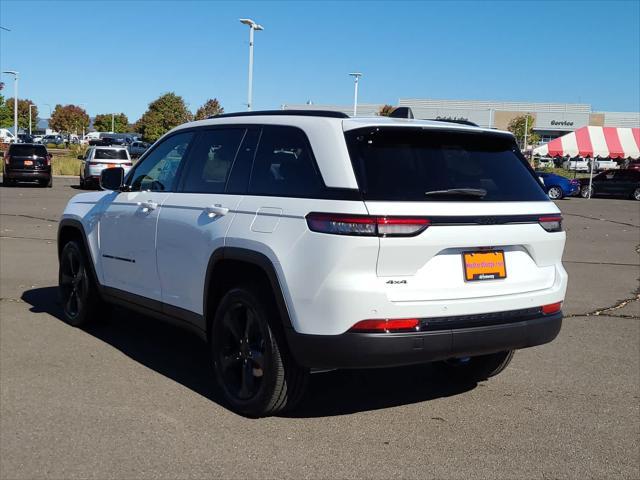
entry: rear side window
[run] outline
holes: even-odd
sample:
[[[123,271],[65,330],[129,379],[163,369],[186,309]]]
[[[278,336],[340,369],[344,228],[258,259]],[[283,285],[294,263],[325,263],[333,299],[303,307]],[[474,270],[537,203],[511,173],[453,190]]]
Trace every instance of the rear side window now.
[[[99,160],[126,160],[128,159],[127,155],[127,151],[123,149],[117,150],[96,149],[94,159]]]
[[[243,128],[228,128],[202,131],[198,134],[190,151],[186,169],[186,174],[182,191],[196,193],[223,193],[231,167],[237,154],[239,147],[245,133]]]
[[[30,145],[25,145],[15,144],[10,146],[10,155],[15,156],[34,156],[43,157],[47,155],[46,149],[44,146]]]
[[[497,134],[404,128],[369,128],[350,131],[345,134],[351,158],[364,200],[419,201],[549,201],[535,176],[517,150],[512,138]]]
[[[298,128],[281,126],[264,126],[255,158],[249,186],[249,193],[259,195],[268,195],[298,197],[311,197],[319,195],[324,187],[321,178],[316,168],[310,145],[304,132]]]

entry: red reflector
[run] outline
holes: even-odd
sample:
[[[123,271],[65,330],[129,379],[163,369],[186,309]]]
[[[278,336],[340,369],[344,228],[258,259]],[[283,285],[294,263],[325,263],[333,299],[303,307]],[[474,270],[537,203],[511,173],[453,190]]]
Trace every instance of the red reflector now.
[[[419,320],[415,318],[410,318],[408,319],[378,319],[364,320],[359,322],[352,327],[349,331],[356,332],[387,332],[407,330],[415,330],[419,324]]]
[[[561,310],[562,302],[557,302],[557,303],[545,305],[541,307],[543,315],[544,314],[551,314],[559,312]]]

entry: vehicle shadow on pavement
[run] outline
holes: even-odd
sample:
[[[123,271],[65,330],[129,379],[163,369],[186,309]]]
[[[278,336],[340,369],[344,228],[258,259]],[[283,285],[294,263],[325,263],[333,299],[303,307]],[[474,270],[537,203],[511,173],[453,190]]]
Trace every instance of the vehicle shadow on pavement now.
[[[336,371],[312,374],[306,394],[298,407],[284,416],[292,418],[305,418],[344,415],[364,411],[382,409],[456,395],[474,389],[476,384],[456,383],[444,377],[438,369],[428,365],[406,367],[364,370]],[[114,307],[108,318],[86,328],[83,331],[114,347],[135,361],[179,383],[201,395],[226,408],[222,395],[213,378],[213,371],[209,364],[207,345],[195,336],[179,328],[119,307]],[[44,287],[25,291],[21,298],[30,305],[31,313],[46,313],[63,322],[62,308],[59,303],[57,287]]]

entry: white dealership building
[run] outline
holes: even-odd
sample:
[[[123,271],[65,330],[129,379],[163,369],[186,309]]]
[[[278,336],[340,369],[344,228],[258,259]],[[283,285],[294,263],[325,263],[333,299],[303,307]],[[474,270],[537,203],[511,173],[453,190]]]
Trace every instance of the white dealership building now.
[[[396,106],[411,107],[415,118],[424,119],[448,119],[467,120],[488,128],[506,129],[511,120],[525,114],[530,114],[534,119],[534,130],[540,137],[540,143],[544,143],[585,126],[625,127],[640,128],[640,112],[616,112],[594,111],[590,104],[580,103],[540,103],[513,101],[468,100],[448,100],[409,98],[399,100]],[[341,111],[349,115],[353,114],[353,106],[309,104],[287,104],[282,106],[283,109],[323,109]],[[376,115],[383,104],[358,104],[358,116]]]

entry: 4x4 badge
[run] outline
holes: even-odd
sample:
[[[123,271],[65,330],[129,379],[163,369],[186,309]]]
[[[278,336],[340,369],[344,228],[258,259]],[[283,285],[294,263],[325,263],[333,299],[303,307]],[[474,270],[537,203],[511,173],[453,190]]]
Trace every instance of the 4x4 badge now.
[[[407,280],[389,280],[385,282],[387,283],[386,284],[394,285],[403,284],[407,284]]]

